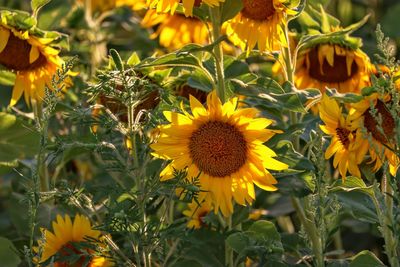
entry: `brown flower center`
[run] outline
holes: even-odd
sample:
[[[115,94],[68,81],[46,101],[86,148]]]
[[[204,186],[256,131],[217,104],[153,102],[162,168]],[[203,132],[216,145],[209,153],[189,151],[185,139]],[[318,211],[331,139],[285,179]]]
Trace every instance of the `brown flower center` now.
[[[216,121],[209,121],[200,126],[192,135],[190,139],[189,146],[190,154],[193,161],[202,172],[215,177],[224,177],[236,172],[245,164],[247,157],[247,143],[242,133],[235,127],[227,123]]]
[[[189,95],[191,95],[197,99],[202,103],[205,103],[207,99],[207,93],[203,91],[199,90],[189,86],[190,85],[185,85],[178,88],[177,87],[176,95],[189,99]]]
[[[47,60],[45,56],[43,56],[39,51],[39,57],[32,63],[29,62],[29,57],[32,46],[25,40],[23,40],[15,36],[11,33],[8,40],[6,47],[4,49],[0,54],[0,64],[11,70],[20,71],[26,71],[35,69],[40,67],[46,64]]]
[[[308,55],[309,63],[309,73],[310,77],[322,82],[331,83],[338,83],[345,82],[356,74],[358,70],[358,67],[355,61],[352,62],[350,76],[347,71],[346,56],[334,54],[334,66],[331,66],[325,58],[321,67],[318,57],[318,46],[310,51]],[[307,64],[306,62],[303,64]]]
[[[241,13],[244,17],[255,20],[266,20],[272,16],[275,12],[275,9],[273,4],[273,0],[242,0],[243,6],[243,10],[242,8]]]
[[[349,137],[350,131],[351,130],[349,130],[345,128],[336,128],[336,133],[342,145],[347,149],[350,143]]]
[[[372,134],[373,138],[382,143],[386,143],[390,140],[387,139],[392,139],[394,136],[395,121],[392,115],[388,110],[385,105],[382,101],[378,100],[375,106],[376,116],[371,115],[371,108],[367,109],[364,113],[364,126],[368,131],[368,132]],[[375,117],[380,115],[382,119],[382,125],[378,125],[378,123]],[[379,130],[383,128],[383,133]]]

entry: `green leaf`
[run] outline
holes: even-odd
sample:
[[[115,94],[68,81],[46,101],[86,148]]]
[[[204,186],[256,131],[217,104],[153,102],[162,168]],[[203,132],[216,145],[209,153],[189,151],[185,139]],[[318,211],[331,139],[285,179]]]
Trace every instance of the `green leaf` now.
[[[0,70],[0,84],[8,86],[13,86],[15,82],[15,77],[16,77],[15,73],[8,71],[4,70]]]
[[[37,153],[39,146],[39,136],[37,132],[32,127],[16,117],[16,116],[2,112],[0,112],[0,162],[10,162],[16,159],[20,159],[28,157],[33,156]]]
[[[349,266],[350,267],[384,267],[387,266],[383,264],[375,255],[375,254],[370,251],[364,250],[354,256]]]
[[[364,98],[361,95],[352,93],[340,93],[335,89],[331,89],[327,88],[326,90],[326,94],[329,96],[341,101],[348,103],[356,103],[362,100]]]
[[[0,237],[0,252],[1,266],[4,267],[17,267],[20,263],[21,261],[19,257],[16,253],[16,249],[12,242],[6,238],[2,237]]]
[[[135,52],[134,51],[128,59],[127,62],[128,65],[133,66],[139,63],[140,63],[140,59],[137,53]]]
[[[357,191],[364,193],[372,197],[374,193],[372,186],[367,186],[362,179],[357,177],[349,176],[343,181],[342,179],[338,179],[334,184],[330,190],[332,191],[336,191],[341,190],[346,192]]]
[[[230,247],[239,254],[239,257],[244,258],[247,256],[251,256],[260,255],[264,257],[270,256],[276,254],[278,260],[283,251],[283,247],[280,235],[277,230],[274,224],[269,221],[261,220],[252,224],[248,230],[243,232],[239,232],[231,234],[226,240]]]
[[[44,6],[50,2],[52,0],[31,0],[31,6],[34,16],[36,16],[39,10]]]
[[[232,0],[226,0],[223,4],[222,10],[221,14],[222,14],[221,22],[224,22],[232,18],[237,14],[238,14],[241,9],[243,8],[243,4],[242,1]]]
[[[114,49],[110,49],[110,54],[115,64],[117,69],[122,72],[124,71],[124,66],[121,58],[118,52]]]

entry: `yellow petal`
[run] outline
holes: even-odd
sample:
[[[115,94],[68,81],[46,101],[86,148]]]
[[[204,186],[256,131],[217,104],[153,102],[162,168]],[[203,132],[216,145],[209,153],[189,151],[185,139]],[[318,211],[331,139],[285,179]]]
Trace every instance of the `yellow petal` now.
[[[0,27],[0,53],[4,50],[8,42],[9,36],[10,36],[10,32],[9,30],[2,27]]]

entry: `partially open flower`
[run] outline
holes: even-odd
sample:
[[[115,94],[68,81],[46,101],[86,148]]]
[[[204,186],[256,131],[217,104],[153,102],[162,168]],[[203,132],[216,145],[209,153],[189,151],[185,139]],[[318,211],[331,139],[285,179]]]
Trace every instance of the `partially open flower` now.
[[[204,201],[200,203],[198,203],[194,201],[188,205],[188,209],[183,212],[184,215],[189,218],[189,220],[186,227],[191,228],[198,229],[202,227],[206,226],[206,224],[204,218],[208,213],[212,211],[212,207],[210,202],[208,201]]]

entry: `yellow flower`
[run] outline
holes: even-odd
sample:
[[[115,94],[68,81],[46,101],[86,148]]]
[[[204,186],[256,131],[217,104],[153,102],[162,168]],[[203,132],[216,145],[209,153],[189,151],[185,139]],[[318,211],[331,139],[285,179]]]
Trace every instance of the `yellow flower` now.
[[[36,249],[41,252],[39,263],[42,263],[46,261],[57,254],[66,257],[75,255],[83,255],[74,264],[60,261],[54,263],[54,267],[60,267],[73,266],[78,267],[83,266],[87,259],[87,254],[92,254],[88,265],[84,266],[95,267],[104,267],[115,266],[112,262],[106,258],[94,254],[95,252],[90,249],[85,249],[84,253],[78,250],[74,243],[83,242],[90,242],[94,245],[101,244],[100,237],[101,239],[101,232],[93,229],[88,218],[82,215],[76,215],[74,221],[72,222],[68,214],[63,219],[61,215],[57,215],[57,220],[52,222],[53,229],[53,233],[45,229],[42,229],[44,238],[44,240],[38,240],[39,247]]]
[[[116,0],[116,5],[117,7],[124,6],[128,6],[132,8],[134,10],[140,10],[144,9],[148,7],[146,3],[146,0]]]
[[[274,159],[276,153],[262,144],[268,140],[278,131],[264,128],[272,124],[271,120],[264,118],[254,118],[259,112],[253,108],[237,109],[238,98],[234,98],[222,105],[214,90],[207,97],[207,109],[195,98],[190,96],[191,115],[182,108],[183,114],[167,111],[163,113],[170,123],[160,127],[160,136],[157,143],[150,145],[154,149],[153,156],[167,160],[172,160],[160,175],[162,181],[174,178],[174,170],[182,170],[186,168],[189,181],[198,176],[201,189],[210,193],[206,196],[211,198],[215,213],[220,209],[223,215],[227,216],[233,212],[232,198],[241,205],[245,205],[255,199],[254,184],[267,191],[274,191],[277,181],[266,168],[272,170],[284,170],[289,166]]]
[[[205,226],[204,218],[212,209],[211,203],[208,201],[203,201],[202,203],[198,203],[194,201],[188,205],[189,209],[184,211],[183,213],[187,218],[188,216],[189,220],[186,227],[191,228],[198,229],[204,226]]]
[[[364,139],[360,128],[352,127],[349,118],[344,116],[341,109],[336,101],[324,95],[320,104],[319,111],[320,118],[324,123],[324,125],[320,125],[321,130],[325,133],[331,136],[332,139],[330,144],[325,153],[325,158],[328,159],[334,155],[334,159],[333,164],[335,168],[338,168],[343,179],[345,178],[348,172],[352,175],[358,177],[362,177],[358,166],[363,160],[368,150],[368,141]]]
[[[45,95],[45,86],[53,90],[52,79],[58,69],[60,69],[65,62],[58,56],[59,51],[49,45],[52,39],[37,38],[37,37],[30,35],[28,31],[19,31],[6,25],[0,21],[0,64],[12,71],[16,72],[16,78],[12,94],[12,98],[10,102],[10,106],[14,106],[24,93],[25,102],[29,105],[33,99],[38,102],[42,101]],[[63,86],[67,87],[71,85],[71,81],[68,77],[64,82]],[[74,74],[69,72],[70,75]]]
[[[161,14],[157,13],[154,9],[147,10],[147,12],[141,23],[144,28],[152,28],[158,24],[157,30],[151,35],[152,39],[159,37],[159,41],[161,45],[167,48],[171,51],[181,48],[185,45],[192,43],[203,45],[209,43],[209,36],[206,24],[196,18],[189,18],[179,14],[170,15],[169,13]]]
[[[224,24],[224,27],[229,38],[235,45],[248,52],[254,48],[257,44],[259,51],[270,51],[279,50],[281,45],[287,46],[286,40],[284,34],[283,28],[286,22],[285,18],[286,14],[293,14],[293,11],[287,8],[283,4],[284,0],[241,0],[243,4],[243,8],[235,17]]]
[[[164,13],[169,12],[170,14],[174,14],[180,2],[181,3],[182,3],[185,16],[188,17],[188,16],[192,16],[194,6],[199,7],[203,2],[211,7],[215,6],[219,6],[220,2],[224,2],[226,0],[147,0],[148,5],[149,4],[150,8],[156,8],[157,13]]]
[[[336,88],[339,92],[343,93],[347,92],[360,93],[362,88],[370,85],[370,76],[372,72],[372,66],[367,55],[359,49],[353,50],[338,45],[326,44],[321,44],[312,48],[301,51],[298,56],[295,73],[295,81],[296,85],[299,89],[316,88],[324,92],[326,88]]]
[[[389,164],[390,173],[394,176],[399,165],[399,159],[393,151],[396,125],[395,120],[387,107],[392,98],[388,95],[381,97],[376,93],[375,93],[352,105],[351,116],[350,116],[356,126],[361,128],[365,128],[367,132],[372,138],[372,142],[369,146],[369,152],[371,157],[371,161],[376,163],[373,169],[375,171],[381,168],[385,159],[388,160]],[[381,125],[377,120],[378,116],[382,118]],[[370,107],[372,102],[373,109]]]

